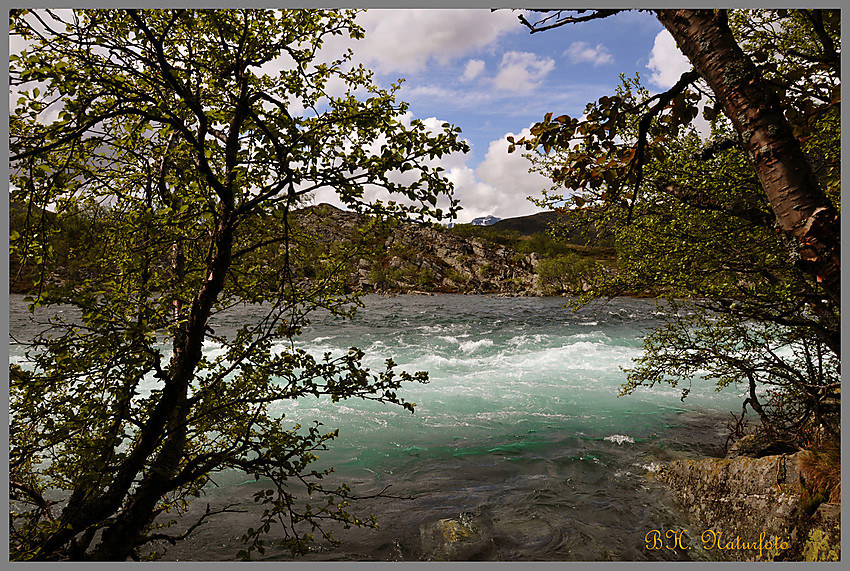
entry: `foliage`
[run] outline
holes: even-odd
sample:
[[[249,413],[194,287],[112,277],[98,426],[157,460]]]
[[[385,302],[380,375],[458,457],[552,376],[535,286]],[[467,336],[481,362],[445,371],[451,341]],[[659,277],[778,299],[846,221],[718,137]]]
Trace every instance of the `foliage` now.
[[[314,538],[335,539],[321,530],[325,521],[373,525],[349,512],[348,502],[356,496],[346,487],[327,487],[311,464],[337,433],[317,425],[304,427],[271,412],[275,401],[307,397],[376,400],[414,409],[396,392],[404,383],[427,381],[425,373],[397,372],[391,359],[380,372],[364,369],[357,348],[342,356],[310,356],[293,344],[314,308],[349,316],[357,300],[344,293],[344,268],[351,260],[345,248],[318,246],[293,224],[290,212],[316,189],[331,187],[347,206],[382,218],[403,215],[422,219],[454,214],[451,186],[429,162],[447,153],[467,150],[450,124],[432,133],[420,121],[402,122],[406,106],[372,83],[370,71],[349,64],[350,51],[331,61],[317,59],[333,36],[363,37],[351,11],[291,10],[88,10],[68,12],[12,10],[10,33],[26,41],[27,49],[10,57],[10,88],[20,96],[10,116],[10,178],[13,202],[26,214],[10,239],[11,252],[24,266],[36,268],[30,309],[50,314],[61,306],[48,331],[30,342],[26,363],[10,365],[10,559],[138,559],[154,540],[177,542],[209,518],[234,506],[208,511],[181,533],[169,533],[157,515],[182,511],[222,470],[241,470],[269,486],[258,498],[265,510],[258,525],[245,534],[244,558],[264,550],[265,536],[277,533],[279,543],[296,554],[308,551]],[[214,332],[210,322],[223,310],[248,305],[262,309],[261,317],[230,335]],[[57,282],[50,277],[65,256],[86,270],[79,280]],[[60,251],[54,238],[73,229],[82,239],[67,251]],[[369,202],[365,196],[375,188],[399,195],[399,202]],[[222,348],[217,357],[202,352],[212,342]],[[447,212],[435,207],[441,196],[450,203]]]
[[[697,72],[690,71],[667,92],[651,95],[636,78],[624,78],[616,92],[588,105],[582,118],[547,114],[526,139],[510,141],[512,149],[536,150],[535,166],[557,184],[540,203],[569,213],[573,222],[610,226],[615,234],[619,269],[580,297],[580,304],[598,296],[612,296],[633,291],[650,291],[672,301],[689,297],[697,316],[676,320],[645,338],[645,354],[630,371],[623,393],[664,381],[676,386],[698,375],[715,380],[719,386],[740,382],[751,389],[745,402],[758,414],[765,429],[807,444],[820,428],[835,433],[838,416],[824,413],[839,397],[840,316],[838,299],[801,253],[803,247],[788,232],[777,232],[777,206],[754,167],[756,157],[743,151],[746,137],[723,111],[724,105]],[[783,109],[817,179],[809,190],[837,211],[840,183],[838,104],[840,81],[835,57],[840,33],[835,12],[806,10],[735,10],[728,18],[742,48],[752,58]],[[704,140],[693,125],[700,111],[711,127],[710,139]]]
[[[376,291],[386,290],[413,285],[426,290],[434,285],[435,277],[432,271],[426,267],[419,267],[412,262],[406,261],[397,266],[385,265],[385,260],[376,260],[369,273],[369,279]]]
[[[828,399],[840,388],[838,357],[819,340],[800,328],[789,328],[766,322],[748,322],[729,314],[709,314],[673,303],[666,311],[673,316],[666,325],[654,332],[645,344],[645,351],[629,372],[628,382],[621,388],[621,394],[628,394],[638,387],[666,383],[681,388],[683,399],[689,394],[694,377],[715,380],[718,391],[729,385],[745,384],[747,397],[744,406],[749,405],[758,415],[764,430],[777,439],[808,445],[818,443],[823,432],[835,438],[840,430],[840,410],[836,403]]]
[[[540,277],[544,291],[554,294],[563,292],[572,293],[579,293],[591,287],[592,283],[599,278],[602,271],[601,264],[591,259],[583,257],[571,252],[553,257],[542,259],[535,270]]]

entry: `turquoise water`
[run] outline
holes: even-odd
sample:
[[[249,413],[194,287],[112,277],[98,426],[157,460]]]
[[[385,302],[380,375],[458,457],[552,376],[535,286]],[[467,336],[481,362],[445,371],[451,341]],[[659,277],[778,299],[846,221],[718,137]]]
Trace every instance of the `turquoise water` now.
[[[319,467],[334,466],[336,479],[350,483],[356,492],[367,497],[391,484],[390,493],[407,499],[370,498],[352,506],[358,514],[375,513],[381,529],[340,531],[343,543],[337,550],[316,552],[311,559],[438,559],[442,553],[426,540],[425,527],[442,518],[474,518],[484,536],[460,558],[526,560],[633,560],[689,557],[688,553],[646,551],[644,537],[651,529],[687,527],[668,492],[648,475],[664,460],[710,453],[723,443],[723,425],[741,405],[740,388],[717,393],[711,386],[696,385],[683,404],[678,390],[662,386],[617,399],[618,387],[626,380],[622,369],[641,353],[641,338],[665,317],[665,309],[651,300],[619,299],[574,313],[563,307],[564,299],[443,296],[369,296],[355,319],[347,322],[318,314],[297,343],[317,355],[327,352],[340,354],[355,345],[366,351],[365,365],[379,371],[390,357],[405,371],[429,371],[430,383],[408,385],[399,394],[417,404],[415,415],[395,406],[359,400],[336,403],[316,398],[278,404],[273,411],[303,425],[319,419],[326,427],[340,429],[340,437],[319,457]],[[190,540],[168,551],[168,559],[229,559],[240,547],[237,537],[257,519],[250,514],[230,514],[200,529]],[[219,488],[211,488],[204,504],[244,499],[249,510],[255,485],[234,473],[221,476]],[[213,327],[221,334],[251,319],[251,311],[243,309],[219,318]],[[270,548],[265,557],[275,560],[287,556]]]
[[[415,414],[388,405],[359,401],[335,404],[307,399],[278,406],[279,413],[298,420],[318,419],[329,426],[340,427],[343,434],[336,447],[340,457],[337,466],[347,463],[367,466],[414,452],[430,455],[492,453],[501,449],[506,456],[541,446],[566,434],[586,439],[645,439],[655,434],[660,420],[695,407],[736,410],[741,405],[734,391],[719,394],[710,387],[698,387],[684,407],[677,390],[665,386],[617,399],[616,394],[625,377],[620,369],[641,353],[642,335],[658,323],[662,312],[652,301],[622,299],[576,314],[563,307],[563,299],[497,298],[482,296],[403,296],[392,298],[369,297],[366,308],[355,321],[317,320],[298,344],[316,354],[327,352],[339,354],[355,344],[366,351],[366,365],[379,370],[390,356],[406,371],[428,370],[431,379],[427,385],[413,384],[403,391],[405,399],[418,403]]]

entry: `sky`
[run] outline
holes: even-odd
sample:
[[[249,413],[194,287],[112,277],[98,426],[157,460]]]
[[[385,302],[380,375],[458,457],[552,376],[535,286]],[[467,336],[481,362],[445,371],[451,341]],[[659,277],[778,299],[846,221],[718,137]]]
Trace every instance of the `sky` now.
[[[548,113],[581,116],[587,103],[614,92],[620,81],[621,72],[631,77],[637,72],[650,91],[661,91],[673,85],[690,66],[669,35],[651,14],[635,11],[618,14],[610,18],[568,26],[533,34],[518,21],[518,12],[507,10],[436,10],[391,9],[366,11],[357,17],[366,32],[365,39],[350,43],[356,60],[375,72],[375,81],[385,89],[400,78],[405,79],[397,98],[410,103],[409,113],[431,125],[447,122],[460,128],[472,151],[450,156],[441,162],[462,206],[457,222],[468,222],[477,217],[492,215],[501,218],[527,215],[542,210],[527,199],[550,187],[551,182],[540,174],[529,172],[530,163],[519,151],[508,155],[506,136],[520,136]],[[319,192],[314,201],[335,203],[332,193]]]
[[[634,10],[603,19],[532,34],[518,19],[519,11],[478,9],[369,9],[356,16],[366,35],[360,41],[336,36],[326,41],[323,50],[333,60],[349,47],[354,51],[353,64],[361,63],[375,73],[375,82],[384,89],[404,78],[397,98],[410,104],[406,120],[417,118],[436,131],[445,121],[458,128],[472,150],[466,154],[454,154],[439,160],[462,208],[456,222],[465,222],[488,215],[504,218],[528,215],[542,210],[527,198],[540,197],[543,189],[551,188],[551,181],[537,173],[528,172],[531,164],[521,151],[509,154],[507,136],[520,137],[546,114],[581,116],[587,103],[614,92],[623,73],[632,78],[636,72],[651,91],[662,91],[673,85],[690,66],[669,35],[651,14]],[[316,191],[313,201],[340,205],[332,189]],[[9,47],[12,54],[25,46],[22,40],[11,38]]]

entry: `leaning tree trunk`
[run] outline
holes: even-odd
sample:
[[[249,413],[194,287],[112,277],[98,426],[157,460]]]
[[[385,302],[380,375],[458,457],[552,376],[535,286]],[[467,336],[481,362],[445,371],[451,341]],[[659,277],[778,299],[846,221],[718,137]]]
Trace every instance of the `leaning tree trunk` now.
[[[802,268],[814,276],[828,294],[837,302],[840,298],[840,226],[837,211],[826,197],[784,115],[777,96],[771,92],[751,60],[740,48],[731,31],[725,10],[657,10],[657,17],[677,41],[679,47],[712,90],[739,135],[741,144],[755,170],[775,214],[780,231],[793,240],[798,250]]]
[[[189,386],[202,356],[202,346],[211,309],[223,289],[227,273],[230,269],[235,226],[232,200],[223,206],[212,242],[211,254],[207,264],[207,277],[193,301],[187,323],[175,326],[174,355],[169,366],[169,379],[160,401],[167,409],[169,417],[162,427],[168,434],[154,460],[123,508],[103,533],[101,541],[90,555],[91,559],[123,561],[130,557],[155,513],[155,508],[162,496],[174,489],[173,479],[179,468],[186,444],[187,433],[186,422],[189,412],[187,401]],[[179,274],[183,273],[181,256],[176,253],[174,270]],[[175,305],[175,317],[180,318],[180,304]]]

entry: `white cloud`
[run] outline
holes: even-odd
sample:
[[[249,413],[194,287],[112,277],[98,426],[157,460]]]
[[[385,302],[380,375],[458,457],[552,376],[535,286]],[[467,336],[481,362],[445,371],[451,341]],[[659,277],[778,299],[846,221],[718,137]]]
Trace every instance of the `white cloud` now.
[[[352,45],[357,60],[365,63],[379,73],[401,72],[406,74],[422,70],[432,57],[442,63],[486,47],[506,33],[524,31],[514,12],[507,10],[492,11],[481,9],[451,10],[421,9],[381,9],[367,11],[358,15],[357,21],[366,30],[366,37]]]
[[[413,98],[430,98],[436,100],[444,99],[454,97],[455,93],[453,91],[442,86],[434,85],[419,85],[411,87],[403,85],[400,98],[407,101]]]
[[[578,41],[572,43],[569,48],[565,51],[565,55],[575,64],[582,63],[590,63],[594,66],[598,66],[614,62],[613,57],[604,45],[600,43],[596,47],[592,47],[585,42]]]
[[[444,177],[451,181],[458,179],[459,173],[468,168],[465,164],[469,156],[462,153],[456,152],[440,157],[422,161],[431,168],[440,167],[444,169]],[[392,201],[405,205],[413,205],[412,201],[399,194],[392,194],[380,187],[374,186],[366,186],[363,198],[366,202],[374,202],[378,200],[385,202]],[[323,187],[312,192],[311,200],[313,204],[328,203],[338,207],[344,207],[335,190],[329,187]],[[412,170],[403,173],[395,171],[389,174],[389,180],[402,186],[409,186],[419,178],[419,170]],[[441,126],[446,122],[435,117],[430,117],[421,120],[426,129],[433,134],[441,133],[445,129]],[[366,152],[377,155],[381,153],[381,148],[386,142],[385,137],[380,137],[365,147]],[[398,121],[408,127],[414,118],[410,111],[397,117]],[[449,205],[448,197],[440,196],[436,206],[447,212]]]
[[[656,37],[647,67],[654,72],[648,80],[657,87],[664,90],[671,88],[680,78],[682,74],[690,70],[692,66],[690,62],[679,50],[673,38],[667,30],[662,30]],[[709,137],[711,132],[710,123],[703,118],[700,112],[692,123],[703,138]],[[702,109],[708,101],[703,97],[697,106]]]
[[[654,72],[650,77],[651,83],[662,89],[669,89],[678,81],[682,74],[690,70],[692,66],[689,61],[679,50],[673,38],[667,30],[663,30],[656,36],[650,59],[646,67]]]
[[[452,169],[452,173],[457,175],[455,194],[463,208],[459,216],[460,222],[467,222],[477,217],[491,214],[500,218],[528,215],[541,210],[526,199],[530,196],[540,197],[542,190],[551,187],[551,180],[537,173],[530,173],[531,163],[521,152],[508,153],[507,135],[517,138],[529,135],[529,129],[524,129],[520,134],[506,133],[504,137],[490,142],[487,154],[482,162],[474,171],[474,179],[471,170]]]
[[[519,152],[508,154],[506,137],[513,135],[517,138],[528,135],[530,130],[525,129],[517,135],[506,133],[504,137],[490,142],[488,151],[482,163],[475,169],[469,165],[470,155],[456,153],[429,162],[433,167],[438,165],[444,168],[444,177],[454,185],[454,196],[459,202],[462,208],[458,215],[457,222],[466,223],[477,217],[492,215],[502,218],[507,218],[532,214],[541,210],[527,200],[528,196],[540,197],[542,190],[551,186],[551,180],[537,173],[530,173],[531,162]],[[336,194],[331,188],[317,190],[313,196],[313,203],[327,202],[338,206],[342,206]],[[364,196],[368,200],[392,200],[407,204],[406,200],[377,189],[369,189]],[[422,121],[430,129],[440,129],[441,120],[432,117]],[[448,203],[442,197],[437,206],[445,209]],[[395,175],[393,179],[401,181],[401,175]],[[402,121],[406,121],[411,117],[405,117]]]
[[[497,190],[492,186],[479,180],[476,176],[475,171],[469,167],[464,165],[451,169],[447,174],[447,179],[451,181],[455,190],[454,196],[459,202],[462,208],[458,214],[457,223],[469,223],[475,218],[490,215],[493,209],[493,201]]]
[[[550,58],[541,58],[532,53],[511,51],[504,54],[501,62],[499,71],[493,81],[496,87],[503,90],[519,92],[528,92],[538,87],[546,75],[554,69],[556,63]]]
[[[485,62],[482,60],[474,59],[470,59],[467,63],[465,68],[464,73],[461,79],[464,81],[471,81],[480,75],[484,71],[485,67]]]

